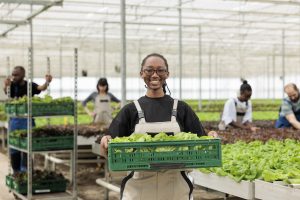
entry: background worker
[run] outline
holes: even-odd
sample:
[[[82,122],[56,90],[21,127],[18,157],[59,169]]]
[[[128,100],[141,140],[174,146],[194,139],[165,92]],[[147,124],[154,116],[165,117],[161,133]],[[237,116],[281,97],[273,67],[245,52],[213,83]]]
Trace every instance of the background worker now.
[[[253,131],[257,131],[255,130],[259,129],[251,124],[252,120],[252,105],[250,100],[252,93],[252,89],[251,87],[245,79],[240,87],[239,94],[237,97],[228,99],[225,104],[221,118],[221,121],[218,126],[219,130],[224,130],[228,127],[247,129]]]
[[[137,133],[150,133],[155,134],[161,132],[171,133],[175,134],[179,132],[191,132],[200,135],[206,135],[204,130],[195,112],[183,101],[177,100],[166,94],[165,88],[167,87],[166,80],[169,76],[169,69],[167,61],[162,55],[154,53],[145,57],[142,62],[140,72],[140,77],[144,80],[147,90],[146,95],[131,103],[125,105],[111,123],[109,130],[110,135],[103,136],[100,145],[100,150],[103,156],[107,156],[108,140],[112,137],[121,136],[128,136]],[[121,200],[136,200],[140,199],[147,200],[159,199],[170,200],[175,200],[192,199],[193,184],[190,180],[186,171],[172,170],[163,170],[152,172],[147,171],[132,172],[123,179],[121,186]]]
[[[279,117],[275,125],[276,128],[293,127],[297,129],[300,129],[300,99],[299,90],[296,85],[297,84],[292,83],[288,83],[284,88],[284,92],[287,94],[288,97],[284,98],[281,105],[279,113]]]
[[[93,119],[93,123],[102,125],[103,128],[108,128],[112,120],[112,111],[111,102],[114,102],[119,103],[120,101],[119,99],[115,97],[112,93],[108,92],[109,90],[109,86],[108,82],[106,78],[100,78],[98,81],[96,86],[97,92],[94,92],[87,97],[82,103],[83,106],[88,115],[92,117]],[[88,109],[87,104],[89,101],[93,101],[94,105],[94,109],[93,112]]]
[[[28,81],[24,80],[25,76],[25,71],[24,67],[20,66],[17,66],[13,68],[12,76],[7,78],[4,82],[4,86],[3,91],[4,89],[5,94],[8,94],[8,88],[10,85],[10,98],[16,98],[16,99],[20,97],[27,96],[27,82]],[[27,169],[27,157],[25,153],[21,153],[21,152],[14,149],[10,149],[11,160],[11,164],[14,171],[15,172],[19,171],[23,171]],[[11,117],[9,123],[9,130],[12,131],[16,130],[27,129],[27,118],[17,118]],[[41,85],[37,85],[36,83],[32,82],[32,96],[37,95],[35,94],[40,94],[40,92],[46,90],[52,80],[52,76],[48,74],[45,77],[45,83]],[[34,119],[32,121],[33,126],[35,126]]]

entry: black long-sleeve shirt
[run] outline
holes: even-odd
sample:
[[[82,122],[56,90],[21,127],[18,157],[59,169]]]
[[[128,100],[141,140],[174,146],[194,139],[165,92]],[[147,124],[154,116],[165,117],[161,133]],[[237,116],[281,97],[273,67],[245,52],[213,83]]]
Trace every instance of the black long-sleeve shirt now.
[[[24,81],[24,84],[20,85],[22,84],[17,84],[13,82],[11,83],[10,90],[10,94],[11,98],[17,98],[22,97],[26,95],[27,95],[27,81]],[[37,95],[35,94],[40,94],[41,92],[42,91],[38,90],[38,85],[36,83],[32,82],[32,96]]]
[[[174,99],[167,95],[163,96],[165,97],[157,98],[150,98],[146,96],[141,97],[138,101],[144,113],[146,122],[162,122],[171,120]],[[112,137],[121,136],[129,136],[134,132],[135,126],[139,122],[138,114],[137,110],[133,102],[124,106],[112,122],[109,128],[109,133]],[[197,116],[193,110],[186,103],[182,101],[178,101],[177,112],[176,120],[179,124],[181,131],[186,132],[190,132],[195,133],[199,135],[206,135],[206,134]]]

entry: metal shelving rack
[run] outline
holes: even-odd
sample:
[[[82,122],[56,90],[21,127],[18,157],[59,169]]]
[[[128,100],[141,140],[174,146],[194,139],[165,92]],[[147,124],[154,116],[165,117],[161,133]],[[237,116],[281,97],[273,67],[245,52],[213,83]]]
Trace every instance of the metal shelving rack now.
[[[55,1],[44,1],[45,4],[43,8],[32,14],[24,21],[29,22],[30,30],[30,47],[28,50],[28,54],[27,87],[28,91],[27,92],[28,111],[27,116],[27,132],[28,144],[27,142],[28,149],[26,150],[17,148],[11,145],[9,145],[9,148],[13,148],[23,152],[27,152],[27,174],[28,178],[27,189],[27,195],[23,195],[13,190],[12,191],[15,195],[21,199],[27,200],[36,199],[45,199],[50,200],[54,199],[69,200],[77,200],[77,183],[76,179],[77,165],[76,158],[77,160],[77,135],[78,131],[77,124],[77,89],[78,67],[78,51],[76,48],[74,51],[74,141],[72,150],[68,150],[42,151],[44,152],[36,151],[32,151],[32,125],[31,121],[32,117],[32,91],[31,84],[33,80],[33,71],[34,61],[33,57],[34,53],[33,42],[33,30],[32,19],[39,14],[53,6],[62,4],[62,0],[57,0]],[[72,161],[70,171],[72,178],[71,177],[72,192],[57,193],[53,193],[33,195],[32,186],[32,177],[33,167],[32,158],[35,153],[46,153],[49,152],[70,152]],[[40,1],[9,1],[11,2],[4,1],[0,1],[0,2],[11,3],[24,3],[31,4],[31,11],[32,13],[33,4],[40,4]],[[19,24],[17,24],[6,32],[5,31],[5,35],[10,31],[18,27]],[[9,144],[9,134],[10,130],[8,127],[8,135],[7,139]],[[8,115],[8,120],[10,120],[11,115]],[[10,97],[10,90],[9,88],[8,96]],[[15,117],[21,117],[20,115]],[[9,152],[8,150],[8,158],[9,156]]]
[[[33,75],[32,77],[33,61],[32,63],[33,52],[31,48],[29,48],[29,55],[28,82],[27,88],[28,90],[28,95],[27,99],[28,105],[27,121],[28,129],[27,127],[28,149],[26,150],[22,149],[9,145],[9,147],[23,152],[27,153],[27,168],[28,184],[27,182],[28,188],[27,195],[25,196],[13,190],[12,191],[15,195],[22,199],[26,200],[37,199],[45,199],[49,200],[53,199],[72,200],[77,199],[77,182],[76,178],[77,166],[77,136],[78,130],[77,126],[78,122],[77,111],[77,88],[78,66],[78,51],[79,50],[75,49],[74,54],[74,72],[75,70],[74,77],[74,141],[72,150],[65,150],[43,151],[32,151],[32,125],[31,121],[32,117],[32,100],[31,93],[32,95],[31,86]],[[72,191],[63,193],[51,193],[45,194],[33,195],[32,186],[32,175],[33,169],[32,162],[33,154],[38,153],[49,153],[49,152],[53,153],[64,152],[70,152],[72,161],[70,173],[71,173],[71,179]],[[9,140],[9,130],[8,131],[8,142]],[[47,115],[42,117],[48,117]],[[24,117],[23,115],[19,117]]]

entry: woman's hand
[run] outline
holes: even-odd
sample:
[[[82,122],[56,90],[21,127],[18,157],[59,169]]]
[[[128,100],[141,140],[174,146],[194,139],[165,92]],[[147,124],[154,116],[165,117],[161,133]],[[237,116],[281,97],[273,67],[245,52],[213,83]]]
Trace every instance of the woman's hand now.
[[[108,143],[111,138],[111,137],[110,135],[106,135],[104,136],[103,136],[100,142],[100,155],[106,158],[107,160],[108,148]]]
[[[48,74],[45,75],[46,84],[49,85],[52,80],[52,75]]]
[[[257,127],[250,127],[250,130],[253,132],[255,132],[261,128]]]
[[[211,137],[217,138],[218,136],[217,132],[215,131],[210,131],[208,134],[208,136],[213,136]]]
[[[88,115],[94,119],[94,118],[96,115],[97,114],[93,112],[89,112]]]
[[[4,80],[4,86],[7,87],[11,85],[11,77],[10,76],[8,77]]]
[[[7,87],[11,85],[11,77],[7,77],[4,81],[4,85],[3,90],[6,95],[7,93]]]

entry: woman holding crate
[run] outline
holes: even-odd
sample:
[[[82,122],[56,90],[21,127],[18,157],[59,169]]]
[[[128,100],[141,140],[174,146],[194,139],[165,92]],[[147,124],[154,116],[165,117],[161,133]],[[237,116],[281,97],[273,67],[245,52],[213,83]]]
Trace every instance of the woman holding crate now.
[[[102,138],[100,145],[101,151],[103,156],[107,156],[108,141],[112,137],[117,137],[128,136],[135,133],[150,133],[155,134],[161,132],[165,132],[171,134],[181,132],[191,132],[200,135],[206,135],[204,130],[197,116],[194,112],[185,102],[174,99],[166,94],[166,80],[169,76],[169,72],[167,60],[160,54],[153,53],[144,58],[141,65],[140,76],[145,82],[147,90],[146,95],[131,103],[123,107],[111,124],[108,132],[112,135],[107,135]],[[139,199],[148,200],[177,200],[192,199],[193,184],[188,176],[186,171],[172,170],[163,170],[159,171],[147,171],[131,172],[123,180],[121,186],[121,200],[135,200]],[[217,134],[215,132],[211,134]]]

